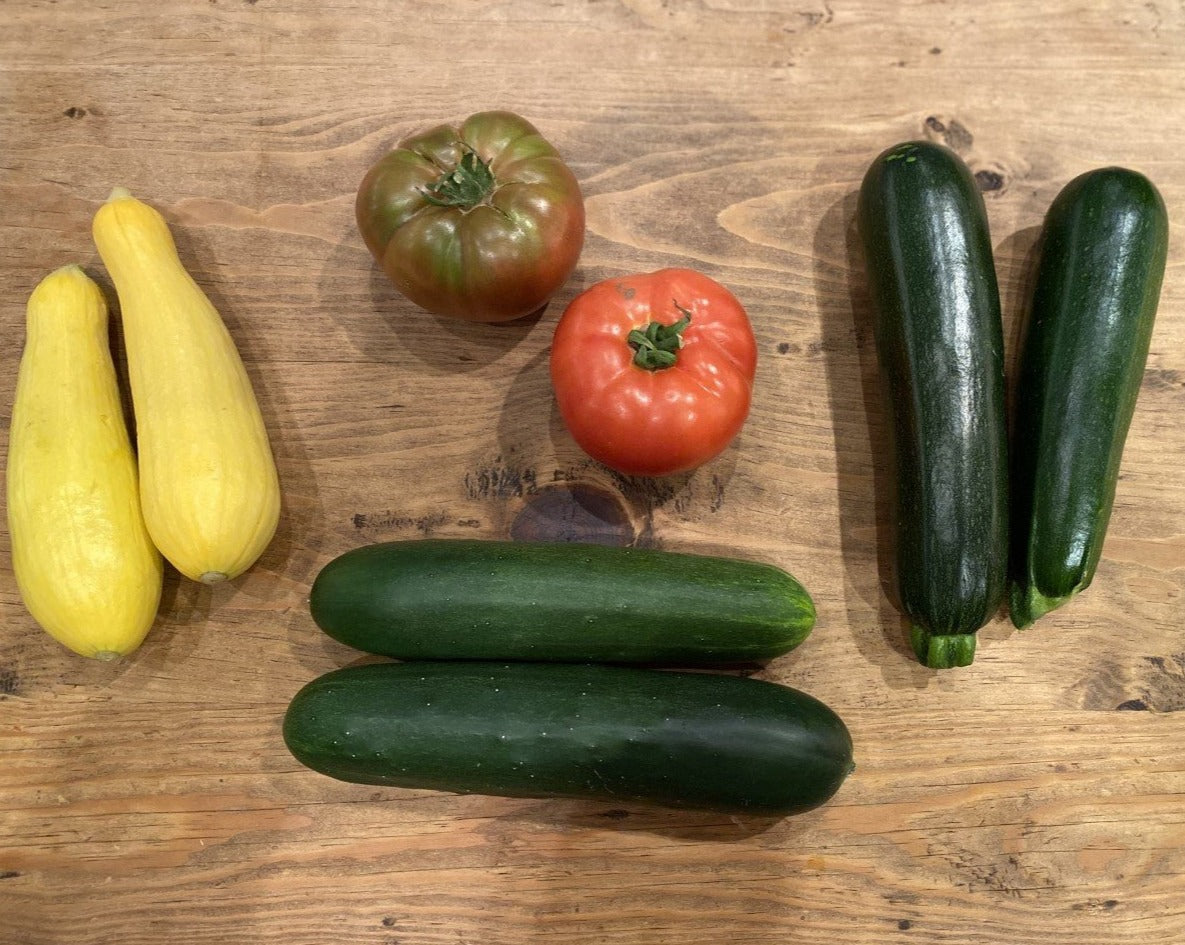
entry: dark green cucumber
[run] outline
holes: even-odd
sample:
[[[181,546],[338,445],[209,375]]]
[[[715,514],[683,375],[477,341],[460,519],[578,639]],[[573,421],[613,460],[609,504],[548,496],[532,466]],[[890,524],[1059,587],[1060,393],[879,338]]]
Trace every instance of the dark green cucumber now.
[[[1021,358],[1013,448],[1013,533],[1011,607],[1012,621],[1022,629],[1087,587],[1094,577],[1109,522],[1124,444],[1142,379],[1166,261],[1168,228],[1165,204],[1150,180],[1134,171],[1106,167],[1078,176],[1063,189],[1048,211],[1043,228],[1038,269]]]
[[[357,649],[401,659],[460,659],[701,664],[764,661],[785,653],[803,641],[812,628],[816,614],[810,596],[792,576],[772,565],[717,557],[609,546],[446,539],[425,539],[374,544],[351,550],[327,564],[314,580],[310,603],[313,619],[330,636]]]
[[[769,815],[788,815],[816,807],[831,798],[852,768],[852,743],[847,728],[831,709],[804,693],[769,682],[732,676],[599,665],[433,661],[363,665],[331,672],[306,685],[291,702],[282,725],[286,744],[296,759],[313,770],[346,782],[516,797],[564,797],[628,801]]]
[[[948,149],[925,142],[908,142],[880,154],[866,174],[859,194],[858,219],[874,306],[877,355],[885,387],[895,465],[896,579],[902,606],[912,623],[911,642],[921,662],[936,668],[970,664],[974,657],[976,632],[997,611],[1005,592],[1008,550],[1008,482],[1002,318],[984,201],[966,165]]]

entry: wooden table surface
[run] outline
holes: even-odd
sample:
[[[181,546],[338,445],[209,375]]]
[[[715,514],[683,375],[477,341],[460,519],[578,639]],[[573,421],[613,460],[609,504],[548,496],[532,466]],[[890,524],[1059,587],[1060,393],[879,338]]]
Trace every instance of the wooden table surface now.
[[[89,236],[90,217],[114,185],[125,185],[167,215],[187,266],[224,314],[256,385],[284,484],[282,526],[260,563],[234,585],[208,589],[167,574],[160,618],[142,649],[119,665],[93,664],[64,650],[36,627],[19,601],[6,534],[0,542],[0,935],[3,945],[195,943],[518,945],[525,943],[1062,943],[1177,945],[1185,940],[1185,645],[1185,5],[1175,2],[632,0],[383,3],[378,0],[11,0],[0,5],[0,387],[11,405],[29,291],[50,269],[78,260],[116,300]],[[284,749],[278,724],[289,699],[309,679],[357,658],[313,626],[306,599],[317,569],[348,548],[385,539],[446,536],[571,538],[597,516],[615,521],[614,540],[769,561],[793,571],[816,597],[820,619],[809,641],[758,674],[811,692],[839,711],[854,735],[858,768],[827,806],[776,822],[615,804],[506,799],[351,786],[303,770]],[[1111,163],[1143,170],[1162,188],[1172,222],[1169,270],[1102,563],[1093,588],[1022,635],[1001,617],[984,628],[972,668],[933,673],[912,659],[888,593],[884,410],[879,399],[863,267],[853,237],[854,192],[875,153],[912,136],[944,141],[964,156],[985,191],[1012,353],[1038,226],[1054,194],[1078,172]],[[576,171],[587,199],[587,240],[578,269],[541,318],[495,327],[446,322],[414,309],[378,275],[353,223],[353,195],[367,166],[406,133],[497,106],[531,118]],[[546,361],[554,323],[568,300],[602,277],[675,265],[698,268],[730,287],[748,307],[761,351],[753,410],[741,438],[717,461],[671,481],[624,480],[585,458],[566,434],[552,400]]]

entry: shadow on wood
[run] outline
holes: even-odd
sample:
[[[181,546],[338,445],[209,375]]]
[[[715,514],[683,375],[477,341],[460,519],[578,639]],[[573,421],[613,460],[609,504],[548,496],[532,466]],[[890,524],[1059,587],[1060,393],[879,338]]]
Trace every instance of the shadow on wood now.
[[[893,688],[924,687],[933,674],[919,665],[908,644],[906,627],[895,589],[891,438],[875,351],[872,308],[855,220],[858,195],[854,190],[832,205],[817,228],[815,240],[816,294],[819,306],[835,443],[842,554],[846,571],[845,596],[848,621],[861,651],[872,661],[880,664],[883,677]],[[861,632],[871,621],[881,630],[879,635]]]

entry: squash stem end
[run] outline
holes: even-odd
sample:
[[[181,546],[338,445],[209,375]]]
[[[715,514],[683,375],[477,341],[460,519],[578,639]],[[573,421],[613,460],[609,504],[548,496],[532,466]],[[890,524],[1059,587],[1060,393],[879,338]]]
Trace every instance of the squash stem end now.
[[[1009,611],[1012,622],[1018,630],[1025,630],[1044,615],[1060,607],[1068,601],[1077,591],[1070,594],[1053,597],[1047,596],[1030,585],[1012,584],[1009,596]]]
[[[936,634],[914,624],[910,629],[910,640],[912,648],[920,662],[932,669],[944,669],[971,665],[974,659],[977,638],[975,633]]]

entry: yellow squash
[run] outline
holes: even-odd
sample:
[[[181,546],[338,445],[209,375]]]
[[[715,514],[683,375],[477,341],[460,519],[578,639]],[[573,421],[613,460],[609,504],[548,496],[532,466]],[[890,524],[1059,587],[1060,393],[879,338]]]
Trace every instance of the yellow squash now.
[[[167,223],[157,211],[118,187],[93,218],[93,238],[119,296],[137,433],[142,508],[147,527],[157,547],[178,570],[192,579],[214,584],[240,575],[258,559],[274,535],[281,507],[278,478],[268,436],[251,383],[235,345],[218,312],[181,263]]]
[[[78,266],[67,266],[48,275],[31,294],[27,307],[27,339],[20,365],[10,428],[7,467],[7,512],[14,572],[22,598],[35,620],[58,641],[83,656],[109,660],[139,647],[154,621],[161,595],[162,562],[142,519],[135,460],[124,420],[116,376],[108,344],[108,311],[101,291]]]

